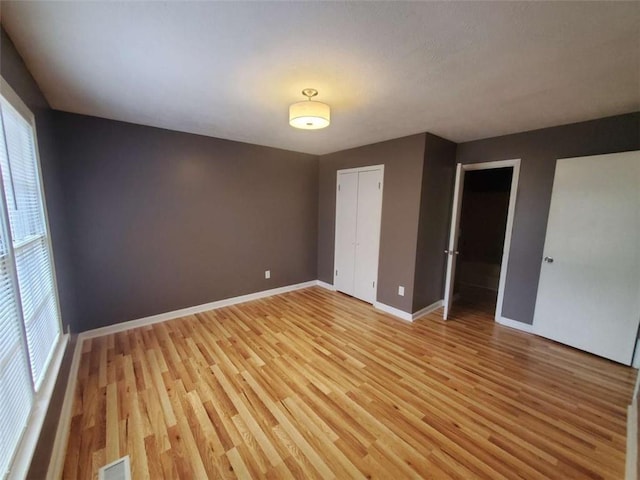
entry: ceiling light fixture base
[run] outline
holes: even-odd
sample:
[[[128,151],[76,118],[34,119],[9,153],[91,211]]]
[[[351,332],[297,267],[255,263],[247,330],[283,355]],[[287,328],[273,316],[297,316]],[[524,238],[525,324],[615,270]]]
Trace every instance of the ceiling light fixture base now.
[[[311,100],[311,98],[316,96],[318,95],[318,91],[315,89],[310,88],[306,88],[302,90],[302,94],[305,96],[310,100]]]

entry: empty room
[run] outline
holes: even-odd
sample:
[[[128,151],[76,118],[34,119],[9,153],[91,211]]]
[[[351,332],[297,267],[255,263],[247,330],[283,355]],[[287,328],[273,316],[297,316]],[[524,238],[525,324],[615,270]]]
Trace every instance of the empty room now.
[[[640,2],[168,1],[0,1],[0,479],[369,479],[638,479],[638,371],[640,355]]]

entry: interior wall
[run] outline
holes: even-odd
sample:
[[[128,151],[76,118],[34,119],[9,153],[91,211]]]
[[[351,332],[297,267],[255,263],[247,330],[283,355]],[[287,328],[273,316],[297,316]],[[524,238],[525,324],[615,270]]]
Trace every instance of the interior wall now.
[[[502,314],[506,318],[529,324],[533,323],[533,318],[542,258],[556,159],[613,153],[640,149],[640,112],[612,117],[458,144],[456,159],[463,164],[513,159],[521,159],[518,191],[508,265]]]
[[[418,234],[415,267],[415,281],[412,313],[443,299],[444,281],[446,270],[446,256],[443,251],[447,248],[455,172],[455,166],[456,144],[427,132],[426,136],[421,191]]]
[[[318,158],[310,155],[69,113],[55,112],[56,131],[62,162],[62,178],[73,246],[81,319],[74,328],[81,331],[245,294],[316,279],[318,188]],[[271,279],[263,278],[266,269],[271,270]]]
[[[318,279],[333,285],[335,233],[336,180],[337,170],[372,165],[384,164],[384,180],[377,296],[378,301],[406,312],[412,312],[414,288],[415,259],[417,240],[422,172],[425,146],[425,134],[420,134],[321,156],[319,164],[318,245]],[[398,296],[398,286],[405,286],[405,296]]]

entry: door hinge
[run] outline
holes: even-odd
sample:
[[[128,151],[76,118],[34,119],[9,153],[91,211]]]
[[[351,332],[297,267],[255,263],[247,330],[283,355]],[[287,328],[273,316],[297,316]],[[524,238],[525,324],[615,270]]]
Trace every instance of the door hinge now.
[[[378,188],[381,189],[381,182],[378,182]]]
[[[336,268],[335,275],[336,276],[338,276],[338,271]]]
[[[339,183],[338,185],[338,190],[339,192],[341,187]]]
[[[373,288],[375,288],[375,282],[374,280],[372,284]]]

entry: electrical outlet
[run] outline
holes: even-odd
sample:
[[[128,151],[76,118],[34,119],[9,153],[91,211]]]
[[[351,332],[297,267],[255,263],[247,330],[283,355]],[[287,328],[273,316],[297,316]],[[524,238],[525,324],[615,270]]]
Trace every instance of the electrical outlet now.
[[[271,270],[265,270],[265,279],[270,279],[271,274],[270,271]]]
[[[405,290],[404,286],[399,286],[398,289],[398,295],[400,296],[404,296]]]

